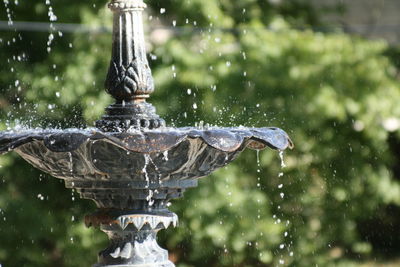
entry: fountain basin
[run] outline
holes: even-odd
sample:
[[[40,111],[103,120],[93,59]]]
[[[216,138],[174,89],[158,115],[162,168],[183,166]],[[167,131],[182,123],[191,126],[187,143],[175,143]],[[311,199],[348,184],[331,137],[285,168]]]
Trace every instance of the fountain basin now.
[[[174,267],[173,263],[168,260],[168,252],[157,245],[156,238],[157,231],[178,225],[178,217],[168,210],[168,204],[171,199],[182,197],[185,189],[197,186],[198,179],[230,163],[246,148],[259,150],[268,147],[278,150],[294,147],[291,140],[283,130],[276,128],[209,128],[205,129],[193,128],[172,128],[163,127],[156,129],[140,129],[117,132],[104,132],[97,129],[43,129],[0,132],[0,155],[14,150],[33,166],[53,176],[65,180],[66,187],[76,189],[82,198],[92,199],[99,209],[94,213],[85,217],[85,225],[99,228],[108,235],[111,241],[109,247],[99,253],[98,262],[95,267],[121,266],[150,267]]]
[[[65,180],[66,187],[77,189],[83,198],[93,199],[99,208],[113,208],[124,209],[141,208],[150,205],[154,208],[164,208],[166,200],[181,197],[186,188],[197,186],[197,179],[208,175],[215,170],[225,166],[235,159],[246,147],[259,150],[268,147],[279,150],[283,150],[293,145],[285,131],[275,128],[218,128],[200,129],[199,128],[162,128],[155,130],[134,130],[130,132],[102,132],[96,129],[38,130],[9,131],[0,133],[0,154],[14,150],[32,165],[53,176]]]

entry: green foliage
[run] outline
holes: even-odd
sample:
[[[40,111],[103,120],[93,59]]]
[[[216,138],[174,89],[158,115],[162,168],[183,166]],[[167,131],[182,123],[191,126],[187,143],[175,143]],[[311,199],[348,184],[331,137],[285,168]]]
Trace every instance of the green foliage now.
[[[400,191],[398,164],[400,156],[398,133],[389,127],[390,121],[400,117],[400,87],[395,66],[386,55],[391,53],[382,41],[368,41],[341,33],[321,33],[310,30],[296,31],[292,26],[316,24],[319,20],[301,0],[272,6],[268,1],[246,0],[236,4],[231,1],[198,0],[184,1],[150,1],[150,23],[169,25],[175,20],[177,27],[170,30],[156,29],[155,33],[172,37],[165,40],[150,38],[152,50],[155,60],[151,61],[157,89],[150,100],[170,125],[182,126],[200,123],[215,125],[277,126],[287,130],[297,147],[284,155],[287,167],[281,170],[278,153],[270,151],[260,152],[258,167],[256,151],[245,151],[236,162],[201,181],[199,187],[186,192],[184,199],[174,201],[172,208],[180,217],[181,227],[160,233],[164,244],[181,266],[275,266],[283,259],[288,266],[359,266],[358,261],[383,256],[395,256],[400,246],[399,233],[393,226],[399,223]],[[55,37],[50,54],[46,50],[48,35],[29,32],[2,32],[0,61],[7,62],[0,70],[0,100],[2,128],[15,124],[17,119],[29,125],[71,126],[92,125],[112,100],[104,93],[102,85],[110,55],[111,34],[66,34]],[[94,205],[73,195],[58,181],[32,169],[14,154],[0,157],[0,237],[0,262],[7,266],[87,266],[95,261],[95,253],[105,245],[105,237],[100,232],[83,228],[83,215],[94,210]],[[80,22],[96,26],[111,26],[111,15],[100,1],[62,1],[52,6],[60,22]],[[47,6],[37,0],[14,7],[17,20],[47,20]],[[18,61],[11,57],[26,53],[26,60]],[[159,14],[160,8],[166,8],[166,14]]]

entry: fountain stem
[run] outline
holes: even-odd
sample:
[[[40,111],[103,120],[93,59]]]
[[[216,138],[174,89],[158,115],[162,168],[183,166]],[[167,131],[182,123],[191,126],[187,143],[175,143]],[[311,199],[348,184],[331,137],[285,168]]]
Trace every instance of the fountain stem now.
[[[104,131],[117,131],[126,130],[130,128],[156,128],[165,126],[165,122],[157,115],[154,107],[145,101],[154,90],[154,82],[147,58],[146,53],[142,16],[143,11],[147,5],[141,0],[112,0],[108,6],[114,12],[113,27],[113,34],[112,55],[105,85],[106,90],[117,102],[106,109],[106,115],[101,118],[103,119],[96,122],[96,126]]]
[[[169,212],[162,214],[139,213],[133,214],[122,214],[118,216],[110,216],[110,212],[102,211],[85,217],[85,222],[87,226],[97,226],[108,235],[111,242],[109,247],[99,253],[99,262],[92,267],[176,267],[168,258],[168,251],[160,247],[157,243],[156,236],[158,231],[167,228],[171,225],[176,226],[179,218],[173,213]]]
[[[116,0],[108,4],[109,8],[114,12],[113,27],[113,41],[112,56],[105,84],[107,91],[119,102],[125,101],[127,103],[132,102],[141,102],[148,98],[150,93],[154,92],[154,84],[150,68],[147,61],[144,36],[142,18],[142,13],[146,6],[142,0]]]

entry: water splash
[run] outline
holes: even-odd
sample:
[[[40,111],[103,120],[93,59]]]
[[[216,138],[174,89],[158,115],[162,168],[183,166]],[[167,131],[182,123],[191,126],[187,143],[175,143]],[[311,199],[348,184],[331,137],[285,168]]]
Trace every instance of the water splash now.
[[[50,27],[50,32],[48,36],[47,47],[46,49],[48,53],[50,53],[52,48],[51,47],[52,44],[55,37],[54,33],[56,30],[53,24],[53,22],[57,21],[57,17],[55,14],[51,5],[51,1],[50,0],[46,0],[45,3],[47,7],[48,5],[48,16],[50,23],[49,29]],[[57,35],[62,36],[62,34],[59,30]]]

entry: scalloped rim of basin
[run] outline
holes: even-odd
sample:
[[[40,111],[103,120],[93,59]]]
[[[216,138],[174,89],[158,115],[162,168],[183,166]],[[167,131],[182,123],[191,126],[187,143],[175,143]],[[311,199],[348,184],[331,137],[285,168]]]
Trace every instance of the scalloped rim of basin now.
[[[227,152],[232,152],[244,145],[252,149],[259,150],[269,147],[278,150],[284,150],[288,148],[293,148],[293,143],[287,134],[283,130],[274,127],[266,128],[247,128],[243,127],[231,128],[209,128],[203,129],[197,128],[188,127],[184,128],[167,128],[152,130],[136,130],[128,132],[102,132],[95,128],[81,129],[38,129],[0,132],[0,155],[26,144],[35,141],[43,141],[46,147],[53,152],[70,152],[75,150],[85,142],[90,141],[104,140],[129,151],[143,153],[150,153],[167,151],[189,138],[200,138],[209,145],[219,150]]]

